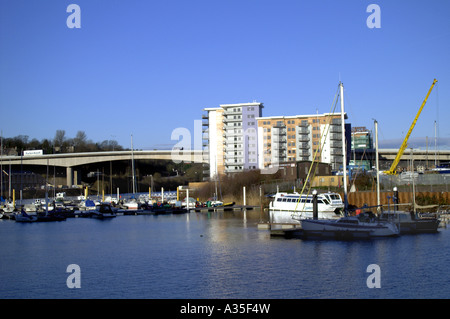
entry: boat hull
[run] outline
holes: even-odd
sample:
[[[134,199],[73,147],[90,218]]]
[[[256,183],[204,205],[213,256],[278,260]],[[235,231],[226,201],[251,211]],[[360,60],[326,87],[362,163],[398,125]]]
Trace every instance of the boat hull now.
[[[117,215],[113,214],[92,213],[91,216],[91,218],[100,219],[109,219],[117,217],[115,216]]]
[[[300,224],[302,219],[313,218],[313,211],[303,211],[305,212],[281,210],[271,209],[270,208],[269,213],[271,222],[276,223],[293,223]],[[340,214],[336,214],[334,211],[330,212],[329,210],[324,212],[318,212],[318,219],[337,219],[341,217]]]
[[[314,236],[330,238],[361,238],[384,237],[391,237],[399,235],[399,230],[393,223],[369,223],[347,224],[339,221],[327,220],[313,220],[309,219],[307,220],[302,220],[302,229],[305,236]]]
[[[28,215],[17,214],[15,217],[15,221],[18,222],[26,222],[24,223],[32,222],[36,222],[38,219],[39,218],[35,215],[32,216]]]
[[[403,234],[407,234],[428,233],[434,233],[438,232],[438,229],[440,221],[437,219],[434,219],[430,220],[420,220],[409,222],[404,222],[400,223],[400,233]]]

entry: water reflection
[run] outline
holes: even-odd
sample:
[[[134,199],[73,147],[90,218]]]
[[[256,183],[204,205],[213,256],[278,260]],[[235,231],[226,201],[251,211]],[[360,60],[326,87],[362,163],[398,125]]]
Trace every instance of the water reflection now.
[[[387,239],[359,241],[333,241],[272,238],[269,231],[257,229],[257,223],[265,219],[261,210],[247,210],[160,216],[120,216],[108,222],[79,218],[51,224],[21,224],[10,221],[0,224],[1,233],[8,243],[0,251],[0,298],[231,298],[447,298],[450,294],[450,285],[447,267],[450,261],[450,232],[446,229],[435,235],[405,236]],[[65,286],[67,264],[78,263],[82,271],[82,289],[74,291]],[[367,289],[367,266],[374,263],[380,266],[382,274],[382,289]]]

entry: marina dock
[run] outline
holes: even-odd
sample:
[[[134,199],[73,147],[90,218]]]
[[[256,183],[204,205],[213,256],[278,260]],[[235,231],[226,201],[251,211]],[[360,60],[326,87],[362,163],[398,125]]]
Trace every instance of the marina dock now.
[[[234,205],[230,206],[226,206],[206,207],[199,207],[191,208],[188,210],[193,211],[200,213],[214,212],[233,211],[237,211],[252,210],[256,208],[258,208],[258,206],[244,205]]]
[[[269,230],[270,232],[270,236],[276,237],[280,237],[291,238],[298,237],[302,235],[302,231],[301,224],[297,223],[279,223],[261,222],[263,223],[258,223],[257,227],[261,230]]]

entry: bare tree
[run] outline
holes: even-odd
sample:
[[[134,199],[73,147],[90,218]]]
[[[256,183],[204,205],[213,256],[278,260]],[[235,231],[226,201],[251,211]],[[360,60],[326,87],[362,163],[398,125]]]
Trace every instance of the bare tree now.
[[[65,134],[65,130],[57,130],[54,139],[54,144],[55,148],[59,148],[60,151],[63,151],[63,146],[66,139]]]
[[[78,131],[75,138],[73,138],[73,144],[75,148],[76,151],[84,151],[86,150],[87,136],[85,132],[83,131]]]

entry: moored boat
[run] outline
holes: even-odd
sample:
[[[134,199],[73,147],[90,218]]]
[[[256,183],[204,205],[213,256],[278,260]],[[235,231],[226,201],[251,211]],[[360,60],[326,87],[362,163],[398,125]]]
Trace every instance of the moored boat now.
[[[298,193],[293,193],[277,192],[273,200],[269,205],[269,212],[272,223],[300,223],[300,220],[314,217],[313,216],[313,195],[301,195]],[[318,194],[318,219],[337,219],[342,217],[342,212],[344,208],[344,204],[341,197],[338,193],[333,193],[329,192],[327,193]]]
[[[397,236],[401,233],[398,228],[394,223],[376,218],[372,212],[361,213],[356,216],[349,216],[347,193],[347,173],[346,164],[347,166],[346,151],[345,134],[342,134],[343,173],[344,203],[344,213],[345,217],[340,218],[336,220],[326,219],[321,220],[317,218],[317,207],[313,214],[313,219],[307,219],[301,220],[302,231],[304,236],[317,236],[325,238],[344,238],[349,239]],[[344,93],[343,84],[339,83],[341,111],[341,124],[342,132],[345,132],[344,113]],[[313,206],[318,206],[318,203]],[[314,198],[317,200],[318,196]]]
[[[91,211],[90,217],[91,216],[92,218],[101,219],[108,219],[116,217],[116,214],[114,210],[112,209],[110,204],[102,203],[99,205],[97,205],[95,210]]]
[[[20,213],[19,211],[16,215],[15,213],[15,221],[18,222],[36,222],[38,219],[37,215],[31,215],[26,213],[25,210],[22,209]]]
[[[347,239],[382,237],[398,236],[400,232],[397,226],[393,223],[375,218],[373,214],[367,213],[363,213],[356,216],[348,216],[335,220],[323,220],[307,219],[301,221],[303,235],[306,237],[319,237],[324,238]]]
[[[423,217],[413,212],[401,211],[390,211],[386,212],[383,212],[380,217],[381,220],[391,221],[399,224],[400,234],[433,233],[438,232],[439,223],[440,223],[439,219],[435,216],[431,216]]]

